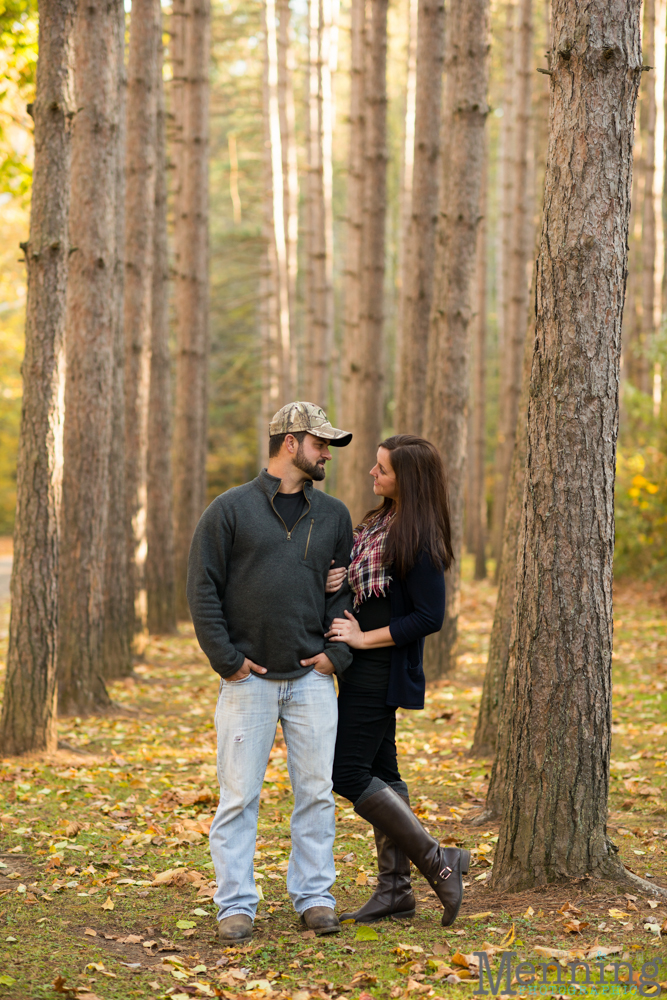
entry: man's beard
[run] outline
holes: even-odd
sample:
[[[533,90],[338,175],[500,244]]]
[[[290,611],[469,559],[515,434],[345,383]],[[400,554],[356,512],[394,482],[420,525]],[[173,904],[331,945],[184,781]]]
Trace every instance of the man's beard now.
[[[323,459],[319,462],[315,464],[306,459],[303,453],[303,445],[300,443],[293,461],[294,466],[307,474],[315,481],[321,481],[325,479],[326,473]]]

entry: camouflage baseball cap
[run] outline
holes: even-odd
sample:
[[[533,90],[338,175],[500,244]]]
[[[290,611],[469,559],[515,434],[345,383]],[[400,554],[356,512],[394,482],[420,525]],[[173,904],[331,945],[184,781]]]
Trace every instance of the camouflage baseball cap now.
[[[352,433],[335,428],[331,424],[322,408],[310,402],[298,401],[284,405],[273,417],[269,426],[269,437],[306,431],[316,436],[329,441],[332,446],[342,447],[348,445],[352,438]]]

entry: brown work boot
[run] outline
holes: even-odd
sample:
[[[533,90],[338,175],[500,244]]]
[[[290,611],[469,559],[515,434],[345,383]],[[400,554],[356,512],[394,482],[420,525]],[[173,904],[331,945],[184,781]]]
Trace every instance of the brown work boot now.
[[[339,933],[341,929],[339,921],[333,909],[323,906],[314,906],[305,910],[301,915],[301,921],[309,930],[313,930],[317,936],[329,934]]]
[[[228,917],[223,917],[218,924],[218,935],[221,941],[225,943],[236,943],[248,941],[252,938],[253,924],[252,920],[247,914],[234,914]]]

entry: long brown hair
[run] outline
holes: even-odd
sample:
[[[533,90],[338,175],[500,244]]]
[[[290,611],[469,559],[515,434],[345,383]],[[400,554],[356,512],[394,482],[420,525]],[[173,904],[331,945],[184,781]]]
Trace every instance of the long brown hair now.
[[[441,456],[435,446],[425,439],[410,434],[398,434],[383,441],[378,445],[391,453],[391,463],[396,479],[399,503],[385,497],[382,504],[366,513],[363,524],[396,510],[388,534],[385,550],[385,562],[393,565],[398,577],[404,577],[415,564],[421,551],[427,551],[435,564],[447,570],[454,558],[451,542],[450,517],[445,472]]]

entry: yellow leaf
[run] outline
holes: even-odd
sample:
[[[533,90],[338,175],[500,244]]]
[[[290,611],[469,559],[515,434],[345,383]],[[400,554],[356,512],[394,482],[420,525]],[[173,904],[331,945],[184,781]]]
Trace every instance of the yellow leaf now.
[[[500,944],[501,947],[507,947],[512,944],[515,938],[515,926],[513,922],[511,929],[502,940]]]
[[[629,917],[629,913],[623,911],[617,908],[613,907],[608,910],[608,914],[613,918],[619,920],[624,920]]]
[[[524,914],[524,918],[528,918],[534,915],[535,910],[531,907],[533,906],[528,906],[528,907]]]
[[[356,880],[356,884],[360,886],[365,886],[368,882],[368,877],[366,873],[362,871],[358,876]]]
[[[474,914],[466,915],[466,919],[474,920],[477,919],[481,919],[489,917],[493,917],[493,911],[485,911],[477,913]]]
[[[451,960],[452,964],[460,966],[467,969],[468,967],[468,961],[466,956],[457,951],[452,957]]]
[[[107,896],[107,898],[103,905],[102,904],[102,909],[110,911],[114,909],[115,905],[111,898]]]

